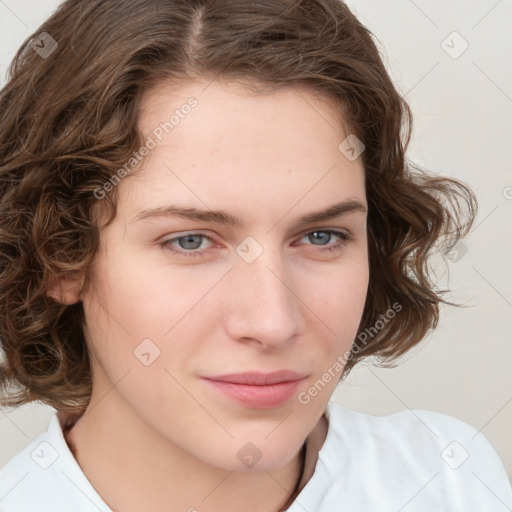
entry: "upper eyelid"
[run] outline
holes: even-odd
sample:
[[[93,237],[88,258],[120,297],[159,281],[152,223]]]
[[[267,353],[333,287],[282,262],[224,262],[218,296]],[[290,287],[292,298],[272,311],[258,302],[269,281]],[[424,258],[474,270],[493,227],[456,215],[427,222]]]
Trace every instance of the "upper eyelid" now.
[[[311,233],[316,231],[321,232],[335,232],[331,234],[336,235],[335,231],[344,235],[348,238],[352,238],[352,233],[345,228],[339,228],[335,227],[329,228],[315,227],[317,228],[310,228],[302,231],[293,237],[296,238],[301,238]],[[168,242],[173,241],[189,236],[198,235],[211,241],[215,243],[215,238],[211,236],[203,231],[196,231],[192,230],[176,234],[170,238],[163,240]]]

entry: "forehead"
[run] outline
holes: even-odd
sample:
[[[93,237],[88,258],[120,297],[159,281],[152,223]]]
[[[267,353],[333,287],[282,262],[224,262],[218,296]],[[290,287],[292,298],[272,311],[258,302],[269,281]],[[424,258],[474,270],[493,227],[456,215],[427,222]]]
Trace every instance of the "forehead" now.
[[[301,201],[308,209],[356,196],[364,199],[364,171],[361,158],[350,162],[339,149],[340,143],[349,135],[340,121],[340,110],[335,101],[303,86],[297,86],[256,93],[236,84],[192,82],[179,86],[163,83],[144,94],[139,113],[139,128],[145,139],[154,138],[156,143],[133,176],[121,184],[125,203],[130,209],[168,202],[179,198],[181,203],[190,200],[195,207],[218,206],[226,210],[226,204],[267,208],[271,203],[288,205]]]
[[[303,130],[310,126],[313,132],[316,125],[321,121],[324,129],[322,136],[328,128],[338,136],[351,131],[347,121],[342,114],[343,105],[331,96],[312,87],[300,82],[284,86],[247,84],[239,81],[226,82],[193,80],[195,81],[162,81],[144,92],[139,109],[139,129],[144,133],[150,133],[158,125],[172,119],[172,130],[176,136],[184,130],[177,130],[186,117],[191,117],[187,124],[194,127],[194,118],[200,118],[200,124],[208,129],[215,124],[217,129],[224,128],[228,129],[243,125],[253,129],[257,126],[271,132],[294,121],[303,121],[300,126],[295,125],[296,130]],[[190,110],[187,105],[193,97],[198,106]],[[274,128],[271,123],[280,122]],[[213,119],[211,114],[217,114]],[[237,135],[242,138],[243,133]]]
[[[344,105],[331,95],[304,81],[285,84],[256,83],[244,78],[230,80],[225,78],[208,81],[199,78],[187,80],[161,80],[145,90],[140,103],[140,118],[148,120],[153,115],[160,117],[166,113],[160,109],[173,105],[178,108],[192,96],[205,106],[205,102],[219,105],[229,103],[233,108],[254,107],[261,109],[267,106],[274,109],[277,101],[283,108],[290,108],[298,112],[300,103],[308,106],[319,114],[325,116],[325,112],[329,109],[330,115],[325,120],[334,129],[337,125],[341,124],[346,128],[347,119],[339,114]],[[322,113],[318,113],[318,105],[322,105]]]

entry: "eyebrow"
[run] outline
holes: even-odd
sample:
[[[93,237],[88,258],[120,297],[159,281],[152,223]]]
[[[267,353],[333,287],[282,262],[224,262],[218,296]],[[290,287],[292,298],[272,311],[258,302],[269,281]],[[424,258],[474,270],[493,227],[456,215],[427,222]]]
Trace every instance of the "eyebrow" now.
[[[150,218],[167,217],[178,217],[193,220],[216,223],[228,226],[239,227],[243,226],[243,222],[240,218],[236,216],[221,210],[203,210],[192,207],[184,208],[172,205],[149,209],[145,209],[137,213],[131,222],[136,222]],[[366,207],[359,200],[347,200],[330,206],[323,210],[304,214],[298,220],[299,225],[312,223],[327,220],[357,212],[367,212]]]

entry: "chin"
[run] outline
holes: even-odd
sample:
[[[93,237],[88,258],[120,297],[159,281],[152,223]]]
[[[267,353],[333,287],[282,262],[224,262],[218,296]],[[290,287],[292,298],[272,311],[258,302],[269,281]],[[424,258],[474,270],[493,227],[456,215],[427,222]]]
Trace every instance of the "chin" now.
[[[217,452],[209,452],[208,456],[199,453],[195,456],[212,465],[225,470],[241,473],[252,473],[271,472],[276,471],[282,468],[292,461],[294,457],[298,456],[300,448],[302,447],[303,441],[299,441],[292,446],[285,446],[281,439],[276,438],[275,442],[253,441],[230,440],[227,445],[225,444],[221,445],[216,443]]]

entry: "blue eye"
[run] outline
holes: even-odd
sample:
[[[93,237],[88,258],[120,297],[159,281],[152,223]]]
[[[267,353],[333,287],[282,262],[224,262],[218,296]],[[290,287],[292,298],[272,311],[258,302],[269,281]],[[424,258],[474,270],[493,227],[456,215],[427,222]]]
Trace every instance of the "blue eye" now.
[[[204,257],[210,247],[199,251],[203,240],[207,240],[213,243],[213,239],[204,233],[190,233],[159,242],[159,246],[175,254],[187,257]],[[341,231],[328,229],[322,230],[317,229],[309,232],[302,236],[301,239],[307,237],[309,241],[318,241],[322,243],[318,244],[311,244],[320,247],[313,252],[331,252],[341,250],[347,241],[351,239],[350,235]],[[333,236],[338,237],[336,242],[329,244]]]
[[[316,240],[321,242],[326,240],[330,240],[333,235],[340,237],[342,241],[346,241],[349,236],[344,233],[339,231],[329,230],[316,230],[308,233],[304,236],[309,238],[309,240]],[[329,249],[330,249],[334,246],[330,244]],[[326,245],[324,242],[319,245]],[[324,236],[317,237],[319,234]],[[339,243],[334,245],[335,248]]]
[[[189,257],[203,257],[205,251],[196,251],[201,245],[201,239],[212,241],[210,237],[202,233],[191,233],[160,242],[158,245],[172,253]],[[182,247],[177,250],[175,245],[176,241]]]
[[[330,253],[340,251],[351,238],[350,234],[336,230],[326,229],[324,230],[317,230],[311,231],[305,234],[302,238],[307,237],[310,241],[314,240],[322,242],[326,240],[331,240],[332,236],[338,237],[338,240],[334,243],[330,244],[326,243],[322,243],[318,245],[319,249],[315,249],[314,252],[321,253],[329,252]],[[319,237],[318,235],[324,235]]]

